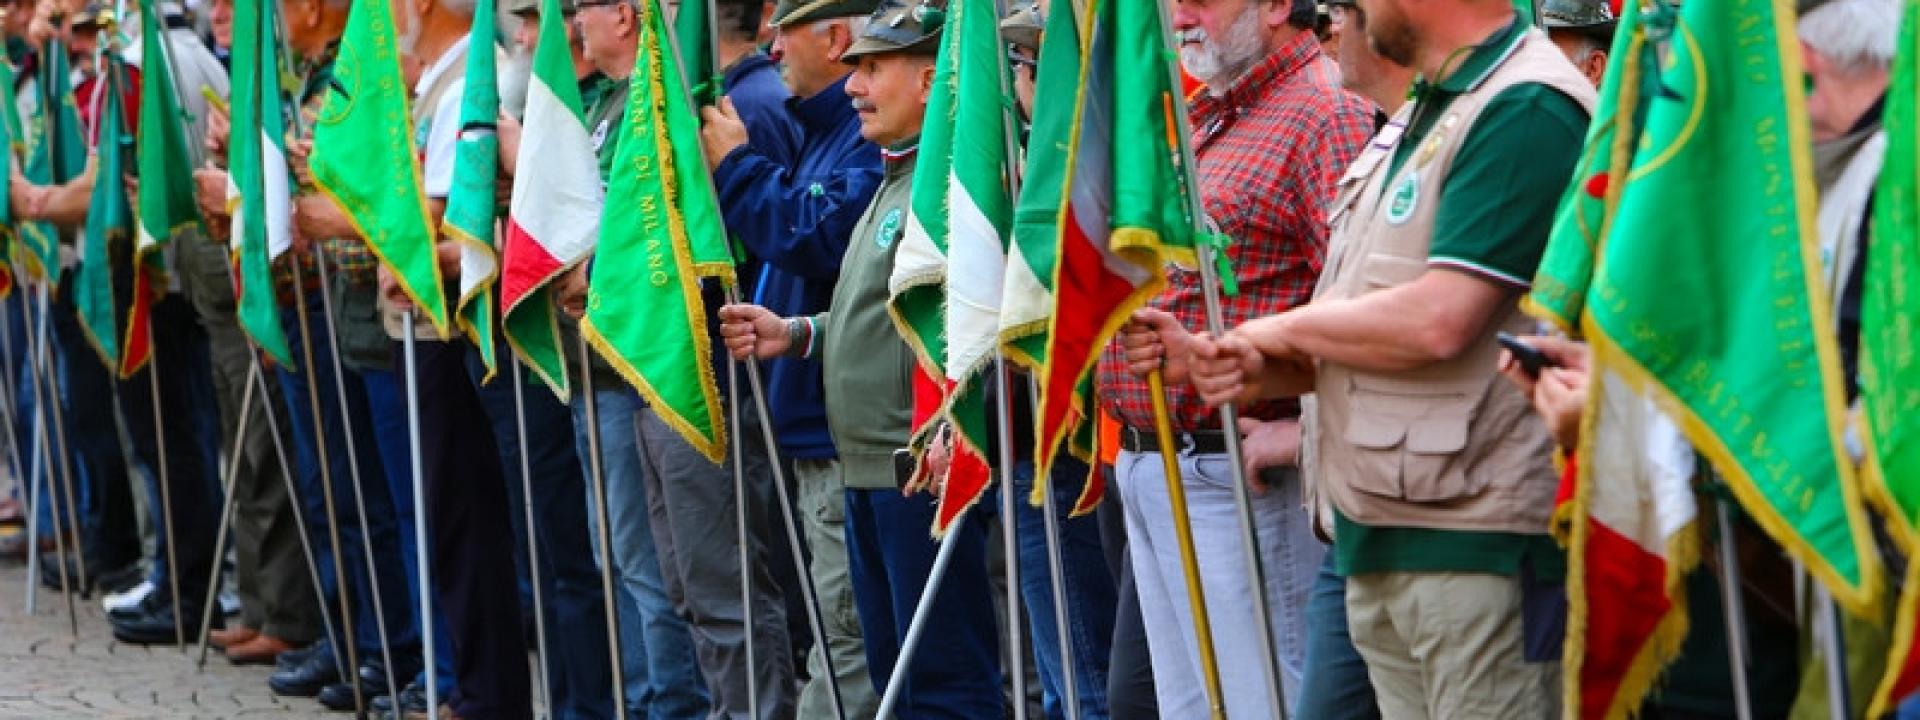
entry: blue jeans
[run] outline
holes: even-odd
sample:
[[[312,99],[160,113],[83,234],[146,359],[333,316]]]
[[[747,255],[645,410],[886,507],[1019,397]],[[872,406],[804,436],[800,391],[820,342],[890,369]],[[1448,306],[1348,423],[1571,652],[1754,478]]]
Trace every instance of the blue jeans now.
[[[647,468],[641,457],[635,420],[643,404],[637,395],[623,387],[594,391],[598,420],[600,459],[608,500],[609,535],[622,596],[617,608],[627,702],[641,718],[692,718],[705,716],[711,704],[705,683],[699,674],[691,632],[668,595],[648,512],[648,497],[643,478]],[[590,459],[584,397],[576,397],[573,403],[574,423],[583,430],[575,435],[576,451],[584,463]],[[597,528],[598,517],[590,491],[585,505],[590,520]]]
[[[357,371],[365,388],[379,456],[386,471],[386,492],[393,503],[399,534],[398,544],[406,574],[406,587],[411,609],[418,618],[421,606],[415,504],[412,483],[412,458],[408,440],[403,380],[390,370],[364,368]],[[448,626],[439,606],[436,602],[431,611],[435,629],[435,675],[440,697],[447,697],[452,693],[454,673],[450,635],[443,629]],[[426,672],[423,667],[412,679],[396,679],[402,682],[424,682]]]
[[[575,448],[575,426],[568,408],[526,370],[515,377],[508,347],[502,342],[497,347],[497,375],[493,383],[479,384],[485,373],[478,350],[469,352],[467,366],[492,425],[504,472],[516,545],[523,561],[528,557],[525,484],[521,471],[521,447],[513,384],[518,382],[525,413],[527,470],[531,478],[535,541],[539,543],[540,568],[539,577],[547,645],[545,661],[552,687],[547,688],[555,717],[598,718],[614,717],[610,685],[613,675],[606,645],[605,610],[599,575],[591,558],[585,488]]]
[[[993,586],[987,570],[987,521],[969,512],[949,531],[960,535],[931,612],[936,620],[924,628],[895,712],[902,719],[951,718],[966,720],[1003,717]],[[933,564],[939,545],[927,535],[936,510],[930,495],[903,496],[894,489],[867,490],[846,490],[846,525],[850,574],[865,642],[869,671],[876,689],[884,692]]]
[[[1350,638],[1346,612],[1346,580],[1336,572],[1334,553],[1328,552],[1321,564],[1310,591],[1306,607],[1307,631],[1304,669],[1299,697],[1295,699],[1294,717],[1340,720],[1374,720],[1381,717],[1363,659]]]
[[[1098,525],[1091,515],[1079,518],[1068,517],[1086,482],[1087,466],[1064,455],[1055,465],[1049,485],[1057,511],[1062,571],[1068,605],[1069,640],[1072,646],[1075,689],[1082,719],[1103,720],[1109,716],[1106,698],[1110,652],[1117,600],[1115,585],[1105,563]],[[1046,713],[1053,720],[1066,718],[1061,650],[1053,602],[1053,587],[1047,547],[1044,511],[1028,502],[1034,486],[1034,465],[1030,462],[1017,463],[1012,478],[1020,568],[1020,584],[1040,676]]]
[[[331,493],[335,511],[359,657],[364,662],[379,657],[381,645],[373,601],[376,583],[392,653],[398,666],[411,667],[420,649],[420,638],[408,589],[413,584],[401,551],[400,526],[388,479],[382,456],[378,449],[369,393],[360,374],[349,371],[336,376],[331,359],[331,341],[318,295],[310,295],[306,314],[314,344],[311,354],[313,367],[295,373],[284,367],[276,368],[286,402],[297,459],[295,479],[322,585],[321,605],[338,619],[336,585],[339,569],[334,566],[324,493]],[[297,361],[305,362],[298,316],[292,307],[281,311],[290,351]],[[350,440],[353,462],[358,464],[366,513],[364,529],[358,512],[349,455]],[[319,449],[313,423],[315,409],[308,385],[312,382],[327,447]],[[320,471],[320,451],[325,453],[333,487],[325,486]],[[343,418],[336,382],[345,387],[349,415]],[[369,546],[373,557],[372,576],[368,576],[367,554]],[[344,633],[344,625],[336,623],[335,631]],[[337,636],[334,647],[345,647]]]

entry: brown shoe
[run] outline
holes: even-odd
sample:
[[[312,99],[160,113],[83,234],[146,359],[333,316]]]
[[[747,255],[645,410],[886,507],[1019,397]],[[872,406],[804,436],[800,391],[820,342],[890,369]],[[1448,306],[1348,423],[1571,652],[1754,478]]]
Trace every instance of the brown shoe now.
[[[262,664],[273,664],[280,654],[294,648],[282,639],[266,635],[259,635],[250,641],[226,648],[226,655],[234,665]]]
[[[257,630],[241,626],[236,626],[232,628],[212,630],[208,636],[208,643],[214,647],[223,649],[243,644],[255,639],[259,634]]]

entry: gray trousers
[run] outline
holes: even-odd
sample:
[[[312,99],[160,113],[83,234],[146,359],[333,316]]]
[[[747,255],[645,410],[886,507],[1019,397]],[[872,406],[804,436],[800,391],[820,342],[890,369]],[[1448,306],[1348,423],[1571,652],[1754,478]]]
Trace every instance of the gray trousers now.
[[[290,426],[277,382],[266,382],[267,395],[262,397],[256,385],[246,435],[233,445],[253,355],[247,336],[239,327],[225,249],[196,233],[182,236],[178,249],[183,289],[202,320],[208,336],[220,421],[221,454],[237,466],[232,489],[234,508],[231,531],[235,558],[236,591],[242,604],[241,624],[299,646],[318,638],[323,625],[281,465],[271,438],[267,411],[273,412],[290,453],[292,438],[284,436]]]
[[[714,464],[688,443],[650,407],[642,409],[637,417],[640,453],[647,468],[648,511],[669,598],[690,626],[698,665],[706,681],[716,717],[748,718],[748,672],[756,679],[761,720],[793,717],[795,677],[783,593],[771,570],[773,489],[770,465],[755,413],[743,411],[741,425],[730,429],[730,438],[742,444],[748,498],[734,498],[732,463]],[[747,620],[741,594],[742,571],[735,501],[744,499],[748,514],[748,565],[753,601],[751,628],[756,656],[750,669],[746,655]]]
[[[1205,684],[1161,454],[1122,452],[1115,463],[1116,482],[1124,499],[1129,553],[1151,658],[1160,714],[1170,718],[1203,717],[1208,713]],[[1225,455],[1180,453],[1179,461],[1228,717],[1264,717],[1271,706],[1258,635],[1247,631],[1255,625],[1249,598],[1254,590],[1243,549],[1241,520],[1233,494],[1231,464]],[[1306,646],[1306,603],[1326,547],[1312,534],[1297,469],[1264,472],[1269,489],[1252,497],[1270,614],[1283,674],[1283,691],[1289,701],[1297,697]]]
[[[845,532],[845,498],[840,465],[836,460],[795,460],[794,465],[804,529],[811,556],[809,567],[818,594],[826,639],[831,648],[837,680],[847,718],[871,718],[877,713],[879,701],[869,673],[849,571]],[[799,701],[798,720],[820,720],[834,717],[827,679],[825,656],[817,645],[808,654],[807,667],[810,678],[802,690]]]

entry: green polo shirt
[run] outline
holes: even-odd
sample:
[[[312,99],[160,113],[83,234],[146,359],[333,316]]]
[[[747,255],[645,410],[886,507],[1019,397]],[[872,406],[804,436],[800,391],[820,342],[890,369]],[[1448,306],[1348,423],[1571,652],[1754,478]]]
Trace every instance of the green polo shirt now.
[[[1466,135],[1441,188],[1429,265],[1457,270],[1524,292],[1543,253],[1560,195],[1571,179],[1583,145],[1589,114],[1572,98],[1543,84],[1529,83],[1512,86],[1492,98]],[[1363,525],[1336,512],[1336,564],[1342,575],[1393,571],[1518,573],[1525,562],[1540,580],[1556,580],[1565,576],[1565,554],[1549,536],[1499,532],[1474,532]],[[1437,82],[1415,82],[1416,111],[1391,160],[1389,172],[1396,174],[1460,95],[1479,85],[1519,43],[1528,26],[1517,20],[1477,45],[1461,51],[1456,69]]]

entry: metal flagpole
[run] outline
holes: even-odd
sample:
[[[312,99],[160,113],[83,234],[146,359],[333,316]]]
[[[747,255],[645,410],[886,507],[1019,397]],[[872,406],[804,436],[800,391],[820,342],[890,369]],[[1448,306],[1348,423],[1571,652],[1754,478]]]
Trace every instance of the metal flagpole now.
[[[28,527],[27,550],[29,571],[25,585],[25,605],[29,615],[37,614],[37,591],[40,583],[39,570],[39,504],[41,500],[38,479],[47,454],[44,449],[45,418],[46,410],[39,379],[38,349],[31,332],[26,339],[28,357],[26,366],[35,403],[31,441],[29,471],[24,480],[28,503],[27,523]],[[24,328],[35,328],[29,316],[30,298],[22,298],[21,311]],[[44,325],[40,325],[40,337],[44,342]]]
[[[801,581],[802,599],[808,613],[814,642],[822,653],[834,715],[837,720],[847,720],[831,646],[826,637],[823,615],[819,603],[817,586],[805,557],[804,546],[786,484],[785,473],[777,455],[778,449],[759,365],[748,361],[745,366],[772,472],[778,503],[782,512],[786,534]],[[728,286],[729,303],[738,303],[737,288]]]
[[[1003,355],[996,355],[994,363],[999,389],[996,405],[1000,486],[999,490],[1006,586],[1007,650],[1015,720],[1025,720],[1027,701],[1025,666],[1025,648],[1019,586],[1020,565],[1017,538],[1014,500],[1010,482],[1013,466],[1011,384]]]
[[[345,635],[345,651],[350,672],[342,676],[352,689],[356,714],[363,714],[367,707],[363,689],[359,680],[359,663],[356,628],[349,600],[349,574],[344,560],[329,457],[330,453],[321,413],[318,383],[320,377],[311,352],[312,340],[307,318],[304,282],[297,257],[290,260],[293,273],[294,304],[302,343],[303,361],[302,370],[307,376],[306,385],[318,466],[321,477],[323,507],[327,517],[332,559],[336,570],[336,599]],[[383,651],[387,645],[383,629],[381,635]],[[362,545],[366,546],[363,522],[361,529],[363,536]],[[335,377],[336,385],[342,379]]]
[[[1728,651],[1737,720],[1752,720],[1753,713],[1749,691],[1748,667],[1750,654],[1739,564],[1734,525],[1727,499],[1714,497],[1719,527],[1719,541],[1720,581],[1723,610],[1728,641]]]
[[[1271,704],[1272,717],[1283,720],[1288,717],[1281,669],[1274,635],[1264,567],[1259,551],[1258,533],[1244,470],[1243,454],[1235,409],[1230,403],[1220,406],[1219,414],[1233,480],[1233,490],[1242,528],[1242,547],[1252,587],[1251,602]],[[1191,136],[1189,120],[1182,104],[1176,104],[1176,111],[1172,112],[1181,141],[1177,143],[1183,176],[1187,185],[1191,219],[1197,230],[1210,230],[1195,173],[1197,163],[1191,145],[1183,141]],[[1208,331],[1217,337],[1226,331],[1220,296],[1220,280],[1216,271],[1215,247],[1204,238],[1196,247]],[[1166,61],[1169,77],[1177,88],[1180,77],[1177,56],[1168,52]],[[1167,5],[1156,3],[1163,28],[1172,28]],[[1170,446],[1162,444],[1163,453]],[[1156,398],[1165,398],[1157,391]]]
[[[428,543],[428,510],[424,485],[423,451],[418,387],[417,342],[413,308],[409,307],[403,311],[403,363],[413,490],[415,499],[418,582],[420,587],[420,604],[418,620],[421,630],[425,679],[424,686],[429,714],[438,711],[438,693],[435,664],[434,623],[431,609],[433,594],[430,579],[430,547]]]
[[[302,504],[277,418],[274,412],[264,374],[261,370],[257,347],[250,347],[251,366],[256,371],[249,373],[254,377],[264,408],[270,435],[287,492],[316,599],[324,602],[325,591],[318,569],[318,557],[313,548]],[[327,639],[340,638],[329,614],[323,610],[320,615]],[[332,654],[336,671],[343,678],[348,676],[342,664],[339,648],[334,648]]]
[[[1814,587],[1814,603],[1815,621],[1818,625],[1826,679],[1828,706],[1832,720],[1847,720],[1850,716],[1850,691],[1846,665],[1846,655],[1840,611],[1824,583],[1816,583]]]
[[[172,511],[169,463],[158,375],[158,351],[153,345],[152,327],[149,321],[149,357],[146,369],[152,407],[152,423],[155,437],[160,494],[164,524],[167,537],[167,552],[169,589],[172,597],[176,642],[185,653],[185,624],[180,586],[181,567],[179,563],[175,529],[175,517]],[[219,571],[216,563],[213,573],[217,576]]]
[[[1052,593],[1053,609],[1061,655],[1063,682],[1066,704],[1066,714],[1069,720],[1078,720],[1080,714],[1078,689],[1070,624],[1071,612],[1067,602],[1067,592],[1063,558],[1060,543],[1060,533],[1057,503],[1054,494],[1053,479],[1050,475],[1045,481],[1042,509]],[[1036,404],[1035,418],[1040,417],[1036,409],[1039,393],[1029,377],[1030,396]]]
[[[1174,453],[1175,442],[1162,371],[1156,368],[1148,375],[1148,380],[1156,431],[1171,511],[1186,583],[1210,710],[1210,716],[1215,720],[1224,720],[1224,699],[1211,630],[1210,616],[1200,575],[1179,462]]]
[[[969,515],[963,514],[957,517],[942,540],[934,562],[890,674],[875,718],[883,720],[893,717],[893,708],[897,704],[919,641],[931,616],[930,610],[949,566],[960,535],[960,528]]]
[[[52,471],[52,460],[60,459],[68,504],[72,504],[71,475],[63,472],[70,469],[63,429],[64,419],[47,336],[50,313],[49,287],[43,283],[40,288],[41,313],[36,362],[39,367],[37,390],[51,416],[53,432],[49,433],[43,427],[39,440],[49,459],[46,464],[46,492],[55,492],[55,481]],[[68,607],[70,632],[77,637],[77,617],[66,561],[66,535],[77,527],[70,517],[63,525],[60,508],[49,504],[48,509],[54,532],[61,591]],[[39,568],[36,563],[30,571],[30,586],[38,583]],[[37,490],[33,496],[43,504],[48,502]],[[37,550],[39,540],[31,538],[30,551]],[[50,438],[59,438],[58,444],[49,444]]]
[[[215,569],[209,576],[201,618],[196,633],[198,647],[196,665],[199,670],[204,671],[213,611],[220,585],[221,575],[218,568],[223,557],[236,503],[234,489],[241,461],[239,457],[250,422],[250,417],[255,391],[253,375],[260,372],[255,364],[250,369],[239,408],[240,412],[232,452],[223,473],[222,487],[224,494],[223,506],[213,547],[212,565]]]
[[[523,491],[523,507],[527,537],[527,557],[533,601],[539,676],[543,698],[551,716],[553,703],[549,665],[550,659],[544,613],[544,602],[541,577],[539,542],[535,526],[532,477],[530,466],[524,397],[524,378],[521,361],[516,353],[508,352],[512,374],[510,378],[513,389]],[[615,678],[621,677],[616,665]]]
[[[759,717],[759,701],[754,624],[754,612],[747,504],[748,500],[746,489],[744,466],[744,450],[739,433],[739,405],[738,360],[730,360],[728,364],[728,400],[729,424],[734,433],[729,442],[732,446],[732,457],[741,593],[744,626],[745,658],[748,670],[747,681],[749,717]]]
[[[334,385],[339,406],[343,438],[349,465],[349,477],[362,536],[363,561],[366,567],[377,632],[381,642],[384,677],[390,697],[397,697],[402,686],[397,681],[379,576],[373,550],[373,541],[366,507],[350,406],[329,289],[331,285],[324,252],[316,243],[312,248],[320,284],[319,293],[322,303],[322,318],[335,380]],[[305,323],[304,292],[296,260],[294,273],[303,337],[310,333]],[[310,342],[303,347],[307,367],[314,367]],[[356,669],[355,685],[359,682]]]
[[[583,335],[575,335],[580,353],[580,368],[589,452],[589,472],[596,514],[602,582],[610,653],[615,677],[620,679],[622,666],[614,583],[614,572],[608,503],[600,446],[597,405],[591,375],[589,348]],[[627,713],[624,682],[616,680],[613,684],[616,719],[625,720]],[[746,625],[748,641],[748,668],[752,669],[751,630],[751,617],[749,612]]]

